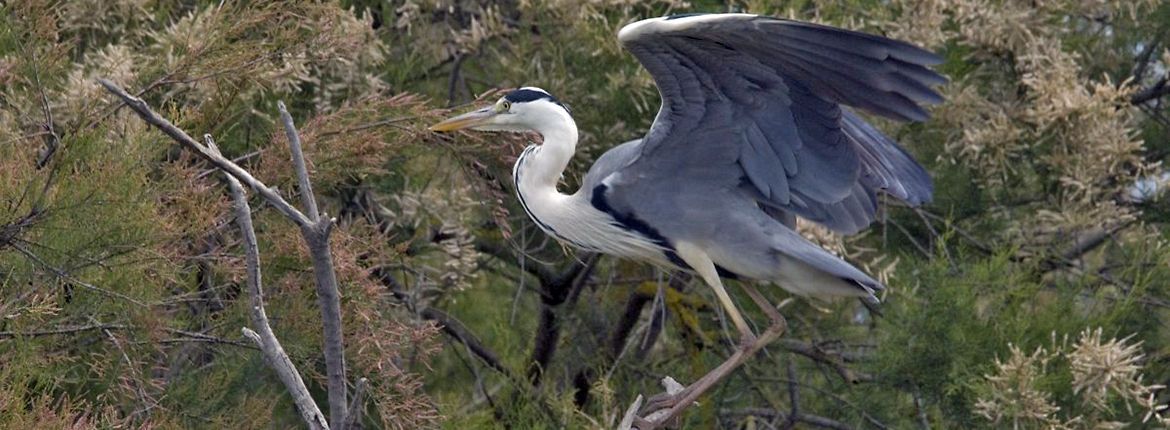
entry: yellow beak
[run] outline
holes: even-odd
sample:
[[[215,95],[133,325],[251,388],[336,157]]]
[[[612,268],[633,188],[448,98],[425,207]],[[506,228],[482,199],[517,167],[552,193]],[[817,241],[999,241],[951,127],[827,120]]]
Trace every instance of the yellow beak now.
[[[455,131],[487,124],[496,116],[496,112],[490,107],[481,109],[447,119],[429,127],[430,131],[443,132]]]

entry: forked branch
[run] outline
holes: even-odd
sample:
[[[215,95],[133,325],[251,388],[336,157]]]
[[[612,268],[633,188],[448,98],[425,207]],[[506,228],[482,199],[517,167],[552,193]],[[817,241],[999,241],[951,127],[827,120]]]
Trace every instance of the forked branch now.
[[[120,98],[146,122],[157,128],[188,149],[198,154],[214,166],[255,191],[266,201],[299,226],[303,237],[308,246],[316,280],[316,289],[321,310],[324,336],[324,350],[328,387],[330,422],[333,428],[342,429],[345,424],[348,405],[339,291],[329,245],[329,237],[334,220],[318,212],[317,205],[311,189],[299,137],[292,120],[282,102],[279,106],[283,124],[289,139],[301,194],[308,215],[288,203],[282,196],[235,163],[221,154],[211,145],[202,145],[169,121],[156,113],[141,99],[130,94],[109,80],[99,78],[99,83],[112,93]]]
[[[226,174],[233,200],[236,222],[241,231],[245,254],[247,283],[250,299],[252,324],[255,329],[243,328],[243,334],[251,339],[261,348],[266,360],[276,373],[291,395],[299,413],[311,429],[328,429],[329,427],[324,415],[313,400],[300,375],[273,332],[267,318],[263,298],[259,253],[249,205],[243,187],[234,177]],[[208,137],[208,148],[218,153],[212,141]]]

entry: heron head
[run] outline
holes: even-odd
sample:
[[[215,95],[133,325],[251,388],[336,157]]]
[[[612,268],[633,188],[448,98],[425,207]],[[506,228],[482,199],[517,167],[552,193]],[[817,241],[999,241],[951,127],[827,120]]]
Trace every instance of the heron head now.
[[[525,87],[510,92],[501,98],[493,105],[447,119],[431,126],[430,130],[443,132],[464,129],[483,131],[508,131],[519,132],[540,130],[542,126],[551,122],[562,121],[568,117],[568,109],[550,94],[542,89],[534,87]]]

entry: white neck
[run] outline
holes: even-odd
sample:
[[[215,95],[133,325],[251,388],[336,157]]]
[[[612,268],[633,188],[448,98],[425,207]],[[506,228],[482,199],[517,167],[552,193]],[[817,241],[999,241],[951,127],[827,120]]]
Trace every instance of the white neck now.
[[[543,135],[542,145],[527,148],[517,161],[513,171],[519,196],[526,211],[542,230],[564,242],[585,250],[647,260],[666,266],[672,264],[664,256],[661,246],[632,231],[619,226],[611,216],[593,207],[587,189],[572,195],[561,194],[557,189],[557,184],[574,153],[578,137],[577,127],[567,112],[560,107],[542,111],[540,119],[531,123],[531,128]]]
[[[543,143],[527,157],[518,160],[514,173],[521,175],[517,185],[519,191],[526,194],[539,194],[546,192],[558,193],[556,187],[563,173],[574,154],[578,136],[578,131],[575,123],[567,112],[560,108],[548,110],[533,128],[542,135]]]

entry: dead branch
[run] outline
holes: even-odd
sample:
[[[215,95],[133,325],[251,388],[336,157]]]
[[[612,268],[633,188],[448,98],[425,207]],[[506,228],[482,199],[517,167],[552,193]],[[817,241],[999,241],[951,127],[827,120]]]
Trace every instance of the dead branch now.
[[[243,334],[253,340],[262,350],[266,360],[276,373],[292,397],[295,405],[308,426],[313,429],[328,429],[329,427],[324,416],[313,400],[300,375],[279,342],[269,325],[264,306],[258,245],[252,223],[251,210],[242,187],[234,177],[227,175],[230,190],[234,201],[237,224],[241,230],[245,252],[247,283],[250,298],[252,323],[256,331],[247,328],[243,329]],[[209,148],[218,152],[210,139],[208,143]]]
[[[329,404],[331,423],[335,428],[341,429],[346,421],[345,416],[348,407],[347,394],[347,382],[344,355],[344,347],[341,317],[339,289],[329,243],[329,236],[336,221],[320,213],[312,191],[298,133],[290,115],[282,102],[277,102],[283,124],[288,137],[300,189],[300,193],[311,223],[301,226],[302,235],[308,246],[313,269],[318,300],[322,315]]]
[[[47,134],[44,148],[40,151],[36,160],[36,168],[40,169],[46,166],[57,151],[60,145],[60,139],[59,135],[55,129],[54,122],[48,98],[40,79],[37,61],[31,61],[32,67],[33,77],[39,93],[42,111],[46,121],[42,127]]]
[[[561,329],[557,308],[565,302],[572,291],[579,289],[588,279],[599,258],[595,253],[585,257],[584,263],[574,263],[561,274],[556,277],[549,283],[541,283],[541,309],[528,371],[528,375],[534,386],[539,386],[545,369],[551,361],[556,351],[556,347],[559,341]]]
[[[794,428],[799,421],[798,419],[801,414],[800,407],[800,401],[799,390],[797,386],[798,376],[796,373],[794,361],[788,359],[787,368],[787,376],[790,381],[788,384],[788,388],[791,408],[784,427],[785,430]]]
[[[827,365],[834,369],[843,380],[852,384],[869,381],[874,378],[870,375],[856,372],[847,366],[842,358],[824,351],[818,346],[793,339],[780,339],[775,343],[780,347],[787,351],[801,355],[820,363]]]
[[[266,201],[299,226],[304,240],[308,246],[313,267],[319,304],[321,309],[324,338],[324,351],[328,384],[331,425],[339,429],[344,426],[346,410],[348,406],[345,374],[344,347],[341,323],[339,292],[328,239],[335,221],[319,212],[308,182],[308,173],[300,146],[300,139],[290,116],[282,103],[278,104],[286,133],[290,138],[290,143],[303,201],[308,212],[308,216],[287,202],[282,196],[235,163],[226,158],[215,149],[201,144],[167,120],[156,113],[141,99],[131,95],[109,80],[99,78],[98,82],[110,92],[120,98],[146,122],[157,128],[188,149],[198,154],[214,166],[255,191]]]
[[[39,337],[69,335],[98,330],[109,331],[143,330],[144,328],[125,324],[113,323],[93,323],[85,325],[66,326],[50,329],[23,331],[0,331],[0,339],[7,339],[27,337]],[[229,345],[251,349],[259,349],[253,345],[245,343],[201,333],[169,328],[162,328],[164,332],[182,337],[166,339],[159,339],[146,342],[135,342],[140,344],[145,343],[159,343],[198,342]]]
[[[134,298],[118,292],[102,288],[81,280],[75,277],[64,270],[50,264],[28,249],[18,243],[13,242],[8,244],[13,248],[43,268],[50,271],[57,277],[86,289],[108,296],[117,298],[143,307],[147,306],[147,304]]]
[[[344,430],[359,430],[362,428],[361,421],[363,414],[365,397],[368,386],[368,379],[363,377],[358,380],[355,386],[353,396],[346,415],[347,417]]]
[[[1170,93],[1170,74],[1167,74],[1150,86],[1135,93],[1131,96],[1130,102],[1135,105],[1139,105],[1162,97]]]
[[[131,95],[116,84],[106,79],[101,79],[97,81],[110,92],[122,99],[124,103],[137,113],[144,121],[158,129],[186,148],[195,152],[217,168],[226,172],[256,192],[285,215],[302,227],[311,223],[307,217],[286,201],[274,190],[269,188],[238,165],[225,158],[221,155],[215,154],[192,138],[188,134],[157,114],[141,99]]]
[[[396,278],[393,277],[389,270],[383,267],[378,267],[371,271],[372,275],[386,286],[393,296],[404,304],[421,318],[437,323],[444,333],[465,345],[469,350],[485,364],[502,374],[510,380],[517,381],[522,380],[517,375],[513,374],[509,368],[504,366],[498,355],[488,347],[483,344],[461,321],[440,310],[415,303]]]
[[[79,326],[65,327],[61,327],[53,329],[26,331],[22,332],[18,331],[0,331],[0,339],[23,337],[39,337],[72,334],[81,332],[97,330],[120,330],[129,328],[129,326],[122,324],[88,324]]]

